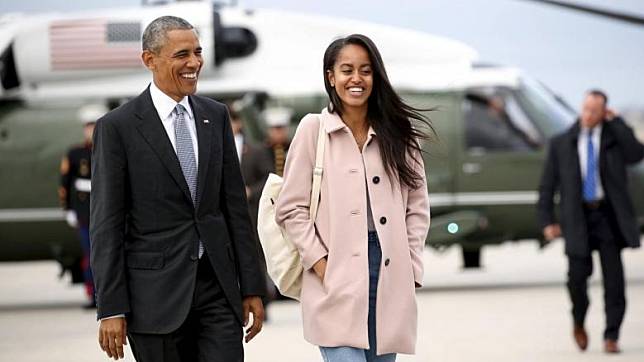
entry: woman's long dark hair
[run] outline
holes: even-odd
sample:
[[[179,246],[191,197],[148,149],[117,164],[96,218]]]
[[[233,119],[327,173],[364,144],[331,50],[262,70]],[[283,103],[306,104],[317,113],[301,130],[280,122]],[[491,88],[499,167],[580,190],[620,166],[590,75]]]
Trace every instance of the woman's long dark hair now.
[[[429,109],[419,109],[406,104],[394,90],[389,80],[380,54],[374,43],[366,36],[359,34],[354,34],[333,41],[325,51],[323,65],[325,87],[330,100],[328,108],[329,112],[337,112],[341,117],[343,112],[342,101],[329,81],[328,72],[332,72],[340,51],[346,46],[351,44],[360,46],[366,50],[369,56],[373,73],[373,88],[368,100],[368,109],[367,116],[369,124],[377,134],[380,153],[388,176],[396,176],[402,184],[414,189],[419,187],[423,176],[414,170],[414,163],[422,162],[418,158],[421,154],[420,140],[425,140],[430,138],[428,134],[412,126],[412,120],[416,120],[427,126],[430,131],[435,132],[429,119],[420,113]]]

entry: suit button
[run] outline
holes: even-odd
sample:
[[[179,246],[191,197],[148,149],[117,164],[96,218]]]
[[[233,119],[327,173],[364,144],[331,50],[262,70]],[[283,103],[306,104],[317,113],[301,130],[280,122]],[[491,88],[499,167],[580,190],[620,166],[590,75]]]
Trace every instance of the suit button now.
[[[388,257],[385,261],[384,265],[387,266],[390,264],[390,260]]]
[[[380,181],[380,180],[379,176],[374,176],[372,180],[374,184],[378,184]]]
[[[384,225],[384,223],[385,225],[387,221],[386,217],[381,217],[379,221],[380,221],[380,223]]]
[[[197,261],[199,259],[198,256],[195,255],[191,255],[190,258],[191,261]]]

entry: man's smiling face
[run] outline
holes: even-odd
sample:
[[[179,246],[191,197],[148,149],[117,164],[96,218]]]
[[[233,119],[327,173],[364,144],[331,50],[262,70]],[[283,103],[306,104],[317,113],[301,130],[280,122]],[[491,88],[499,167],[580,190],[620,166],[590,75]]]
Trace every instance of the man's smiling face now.
[[[194,30],[172,30],[167,32],[165,41],[160,50],[156,53],[150,50],[145,50],[143,54],[143,60],[146,66],[152,71],[154,81],[157,87],[166,94],[178,102],[186,96],[196,92],[198,75],[203,64],[202,51],[198,38]]]

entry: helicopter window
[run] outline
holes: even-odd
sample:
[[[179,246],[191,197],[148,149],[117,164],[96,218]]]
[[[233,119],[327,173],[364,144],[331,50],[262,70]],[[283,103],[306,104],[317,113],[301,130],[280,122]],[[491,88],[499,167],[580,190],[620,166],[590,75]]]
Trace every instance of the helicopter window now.
[[[543,143],[543,136],[522,108],[516,98],[512,96],[505,97],[506,105],[506,110],[510,117],[514,125],[529,145],[533,148],[539,148]]]
[[[467,149],[471,152],[527,151],[535,149],[541,144],[541,135],[534,127],[517,102],[508,94],[495,93],[471,92],[466,95],[464,103],[465,127],[465,142]]]
[[[518,89],[514,94],[518,102],[532,120],[536,122],[545,136],[550,137],[568,128],[575,120],[576,114],[565,102],[536,80],[524,76]]]

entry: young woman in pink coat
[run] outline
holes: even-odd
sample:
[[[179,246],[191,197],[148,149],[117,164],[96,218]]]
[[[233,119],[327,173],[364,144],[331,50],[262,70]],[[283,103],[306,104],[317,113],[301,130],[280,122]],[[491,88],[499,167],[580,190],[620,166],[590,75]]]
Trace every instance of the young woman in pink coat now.
[[[283,187],[277,203],[276,221],[282,226],[301,254],[304,271],[301,299],[305,340],[320,347],[325,362],[394,361],[397,353],[413,354],[415,350],[417,318],[415,287],[421,286],[423,278],[422,252],[429,225],[429,206],[423,161],[421,157],[420,140],[428,138],[411,120],[415,120],[431,129],[429,121],[414,108],[404,103],[391,87],[380,55],[374,43],[365,36],[356,34],[332,42],[324,54],[324,82],[331,104],[319,114],[309,114],[301,120],[292,142],[286,162]],[[319,206],[316,221],[309,218],[310,197],[318,131],[321,124],[327,134]]]

